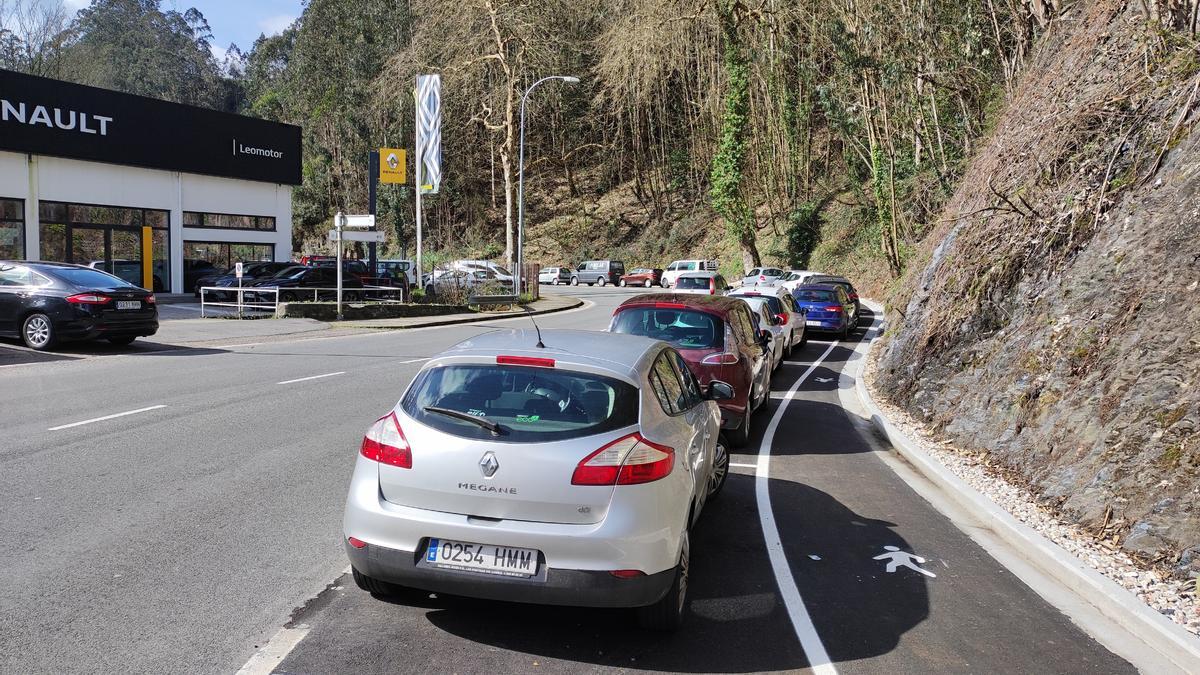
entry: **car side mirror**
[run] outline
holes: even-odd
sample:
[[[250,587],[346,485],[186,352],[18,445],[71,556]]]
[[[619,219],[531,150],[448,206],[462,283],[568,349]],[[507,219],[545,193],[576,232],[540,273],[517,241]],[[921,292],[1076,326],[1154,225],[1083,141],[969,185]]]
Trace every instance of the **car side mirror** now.
[[[760,333],[760,339],[764,346],[770,343],[772,339],[772,336],[770,332],[766,330],[762,330]]]
[[[733,387],[729,384],[725,382],[717,380],[713,380],[709,385],[706,392],[706,398],[713,401],[732,400],[735,395]]]

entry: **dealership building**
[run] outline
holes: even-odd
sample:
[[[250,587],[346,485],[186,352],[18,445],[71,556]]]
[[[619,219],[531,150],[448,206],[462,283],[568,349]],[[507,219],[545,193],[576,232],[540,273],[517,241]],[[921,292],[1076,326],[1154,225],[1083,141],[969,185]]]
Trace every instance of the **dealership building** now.
[[[301,183],[301,136],[299,127],[0,70],[0,259],[64,261],[102,268],[136,284],[162,292],[190,292],[198,275],[214,266],[225,268],[238,261],[291,259],[291,188]]]

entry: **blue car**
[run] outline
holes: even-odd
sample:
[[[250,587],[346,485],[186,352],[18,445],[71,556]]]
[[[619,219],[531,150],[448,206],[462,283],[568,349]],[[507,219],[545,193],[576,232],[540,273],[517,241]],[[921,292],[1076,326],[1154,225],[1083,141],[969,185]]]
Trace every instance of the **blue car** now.
[[[839,339],[846,339],[858,326],[858,315],[856,306],[843,287],[830,284],[812,284],[799,286],[791,293],[798,307],[807,310],[806,321],[806,330],[811,331],[836,334]]]

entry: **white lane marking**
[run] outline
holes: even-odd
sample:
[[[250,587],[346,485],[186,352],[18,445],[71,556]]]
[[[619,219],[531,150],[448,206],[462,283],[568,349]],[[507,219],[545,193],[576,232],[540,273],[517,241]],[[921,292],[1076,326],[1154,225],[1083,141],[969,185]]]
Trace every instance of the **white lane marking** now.
[[[758,464],[736,463],[730,462],[729,466],[733,467],[757,469]]]
[[[269,675],[288,656],[310,631],[311,627],[306,622],[294,627],[283,627],[252,655],[250,659],[237,671],[237,675]],[[342,575],[350,574],[352,569],[349,565],[342,573]]]
[[[80,426],[93,423],[122,417],[149,411],[160,409],[167,407],[166,405],[157,405],[109,415],[58,426],[53,427],[46,429],[49,431],[56,431]]]
[[[777,408],[762,439],[759,452],[756,479],[756,501],[765,541],[775,577],[794,629],[813,671],[821,675],[836,675],[837,673],[806,609],[785,554],[770,502],[769,489],[769,473],[771,450],[775,433],[790,402],[800,387],[837,345],[836,341],[831,343],[825,351],[796,381],[788,391]]]
[[[299,378],[277,382],[278,385],[284,385],[301,382],[331,377],[345,374],[346,371],[339,371],[330,373]]]

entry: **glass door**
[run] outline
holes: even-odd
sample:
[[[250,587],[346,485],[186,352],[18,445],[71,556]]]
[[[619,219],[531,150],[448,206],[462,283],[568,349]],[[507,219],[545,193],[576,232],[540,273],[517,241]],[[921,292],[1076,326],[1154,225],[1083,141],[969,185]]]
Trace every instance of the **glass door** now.
[[[109,230],[110,240],[107,271],[136,286],[144,286],[142,259],[142,232],[139,230],[114,228]]]
[[[90,266],[107,271],[106,230],[99,228],[72,227],[70,238],[70,262],[81,265]]]

